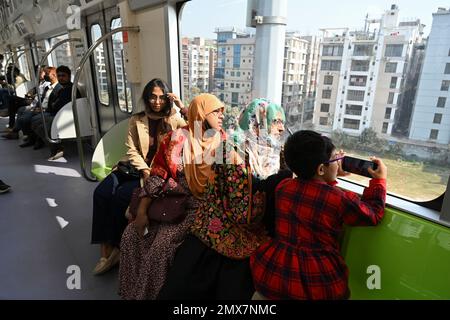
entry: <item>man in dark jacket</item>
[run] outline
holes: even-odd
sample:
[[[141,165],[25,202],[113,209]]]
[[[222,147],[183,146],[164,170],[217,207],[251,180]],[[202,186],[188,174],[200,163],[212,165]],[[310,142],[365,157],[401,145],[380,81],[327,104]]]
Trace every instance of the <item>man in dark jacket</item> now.
[[[59,66],[56,70],[59,85],[61,86],[61,90],[53,91],[49,98],[47,110],[44,113],[45,121],[49,136],[53,120],[56,115],[61,108],[71,101],[72,84],[71,80],[71,70],[66,66]],[[41,114],[33,117],[31,127],[37,136],[48,143],[51,151],[51,155],[49,160],[56,160],[64,155],[62,144],[49,143],[46,141],[44,125]],[[77,98],[81,97],[77,89],[77,91]]]

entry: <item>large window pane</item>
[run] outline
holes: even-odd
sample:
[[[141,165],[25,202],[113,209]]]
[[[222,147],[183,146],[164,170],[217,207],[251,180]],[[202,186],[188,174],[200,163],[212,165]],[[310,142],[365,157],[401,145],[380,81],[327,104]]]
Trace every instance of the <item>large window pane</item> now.
[[[66,42],[59,46],[52,52],[51,57],[53,66],[56,67],[63,65],[67,66],[72,71],[74,71],[73,60],[71,54],[70,43]],[[68,34],[64,34],[50,39],[49,41],[51,49],[57,43],[63,40],[68,39]],[[74,75],[72,73],[72,78]]]
[[[121,32],[112,35],[113,49],[114,63],[116,80],[118,96],[119,106],[121,111],[131,113],[132,111],[132,102],[131,87],[127,80],[124,61],[123,44],[123,36]],[[121,18],[116,18],[111,21],[111,30],[121,27]]]
[[[105,105],[109,106],[109,96],[107,76],[106,63],[106,54],[104,48],[104,44],[102,43],[95,49],[93,54],[94,56],[95,71],[97,84],[98,97],[100,102]],[[95,24],[91,26],[91,32],[92,42],[94,42],[102,36],[102,32],[99,24]]]
[[[287,24],[283,51],[281,101],[286,112],[297,111],[296,117],[287,115],[287,119],[295,119],[287,126],[293,130],[311,129],[332,137],[338,147],[363,158],[375,155],[383,159],[389,168],[388,192],[418,201],[435,199],[444,192],[450,172],[450,155],[448,151],[450,132],[448,98],[450,83],[448,71],[450,39],[447,35],[450,22],[450,12],[436,15],[439,5],[425,2],[420,6],[413,2],[407,7],[398,8],[381,4],[377,13],[367,11],[367,3],[318,1],[310,4],[292,0],[288,2]],[[254,97],[254,56],[248,55],[257,51],[255,28],[246,28],[246,9],[242,10],[243,1],[215,0],[197,0],[186,2],[182,15],[182,36],[189,39],[189,45],[183,46],[183,61],[182,73],[185,102],[204,90],[199,84],[198,65],[193,64],[195,44],[206,47],[211,42],[210,86],[209,91],[222,98],[227,105],[234,105],[239,110]],[[330,17],[324,14],[323,7],[328,12],[346,12],[351,14],[334,14]],[[350,178],[357,182],[364,178],[354,175]],[[411,14],[421,20],[404,19]],[[187,99],[186,91],[192,96]],[[213,12],[221,13],[212,17]]]

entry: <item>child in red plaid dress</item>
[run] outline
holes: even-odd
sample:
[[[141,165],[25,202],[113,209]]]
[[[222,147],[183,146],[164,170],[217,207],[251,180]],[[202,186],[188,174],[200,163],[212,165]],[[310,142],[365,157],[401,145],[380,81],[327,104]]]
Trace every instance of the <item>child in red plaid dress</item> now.
[[[285,147],[285,157],[287,165],[298,177],[283,180],[277,187],[275,195],[276,207],[276,228],[275,237],[258,248],[250,261],[254,283],[258,295],[270,299],[347,299],[350,295],[348,284],[348,270],[340,251],[339,238],[342,232],[344,224],[355,226],[373,226],[378,224],[383,217],[385,204],[387,169],[381,160],[373,157],[372,161],[378,164],[377,170],[368,169],[373,178],[361,197],[352,192],[339,189],[335,185],[337,176],[348,175],[341,168],[342,153],[337,153],[330,139],[312,131],[300,131],[289,137]]]

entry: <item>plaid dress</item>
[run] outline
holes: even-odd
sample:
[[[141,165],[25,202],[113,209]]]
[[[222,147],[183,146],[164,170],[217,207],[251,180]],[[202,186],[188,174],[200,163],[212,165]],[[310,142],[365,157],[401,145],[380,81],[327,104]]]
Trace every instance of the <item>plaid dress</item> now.
[[[342,190],[332,185],[315,180],[286,179],[279,184],[276,190],[276,230],[274,238],[260,246],[251,257],[250,261],[255,287],[258,292],[270,299],[343,299],[348,298],[350,294],[348,286],[348,269],[340,252],[339,238],[343,230],[343,224],[355,226],[377,225],[383,219],[386,194],[386,183],[384,179],[372,179],[369,186],[364,191],[362,198],[352,192]]]

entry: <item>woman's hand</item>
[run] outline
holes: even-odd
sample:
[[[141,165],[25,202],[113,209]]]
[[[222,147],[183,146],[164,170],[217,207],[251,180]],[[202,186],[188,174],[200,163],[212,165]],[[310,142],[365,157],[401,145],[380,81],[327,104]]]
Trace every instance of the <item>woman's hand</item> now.
[[[370,157],[370,159],[371,161],[376,163],[378,166],[376,170],[371,169],[373,168],[368,168],[368,171],[371,176],[376,179],[386,179],[387,177],[387,169],[386,165],[382,162],[382,160],[375,157]]]
[[[150,169],[143,169],[142,171],[141,169],[141,174],[144,181],[150,176]]]
[[[184,105],[182,101],[173,93],[167,93],[167,95],[170,101],[174,103],[177,107],[181,109],[181,110],[184,109]]]
[[[134,221],[135,226],[140,236],[144,236],[145,229],[148,224],[148,220],[147,213],[148,206],[151,200],[148,198],[142,198],[139,204],[137,211],[136,217]]]

